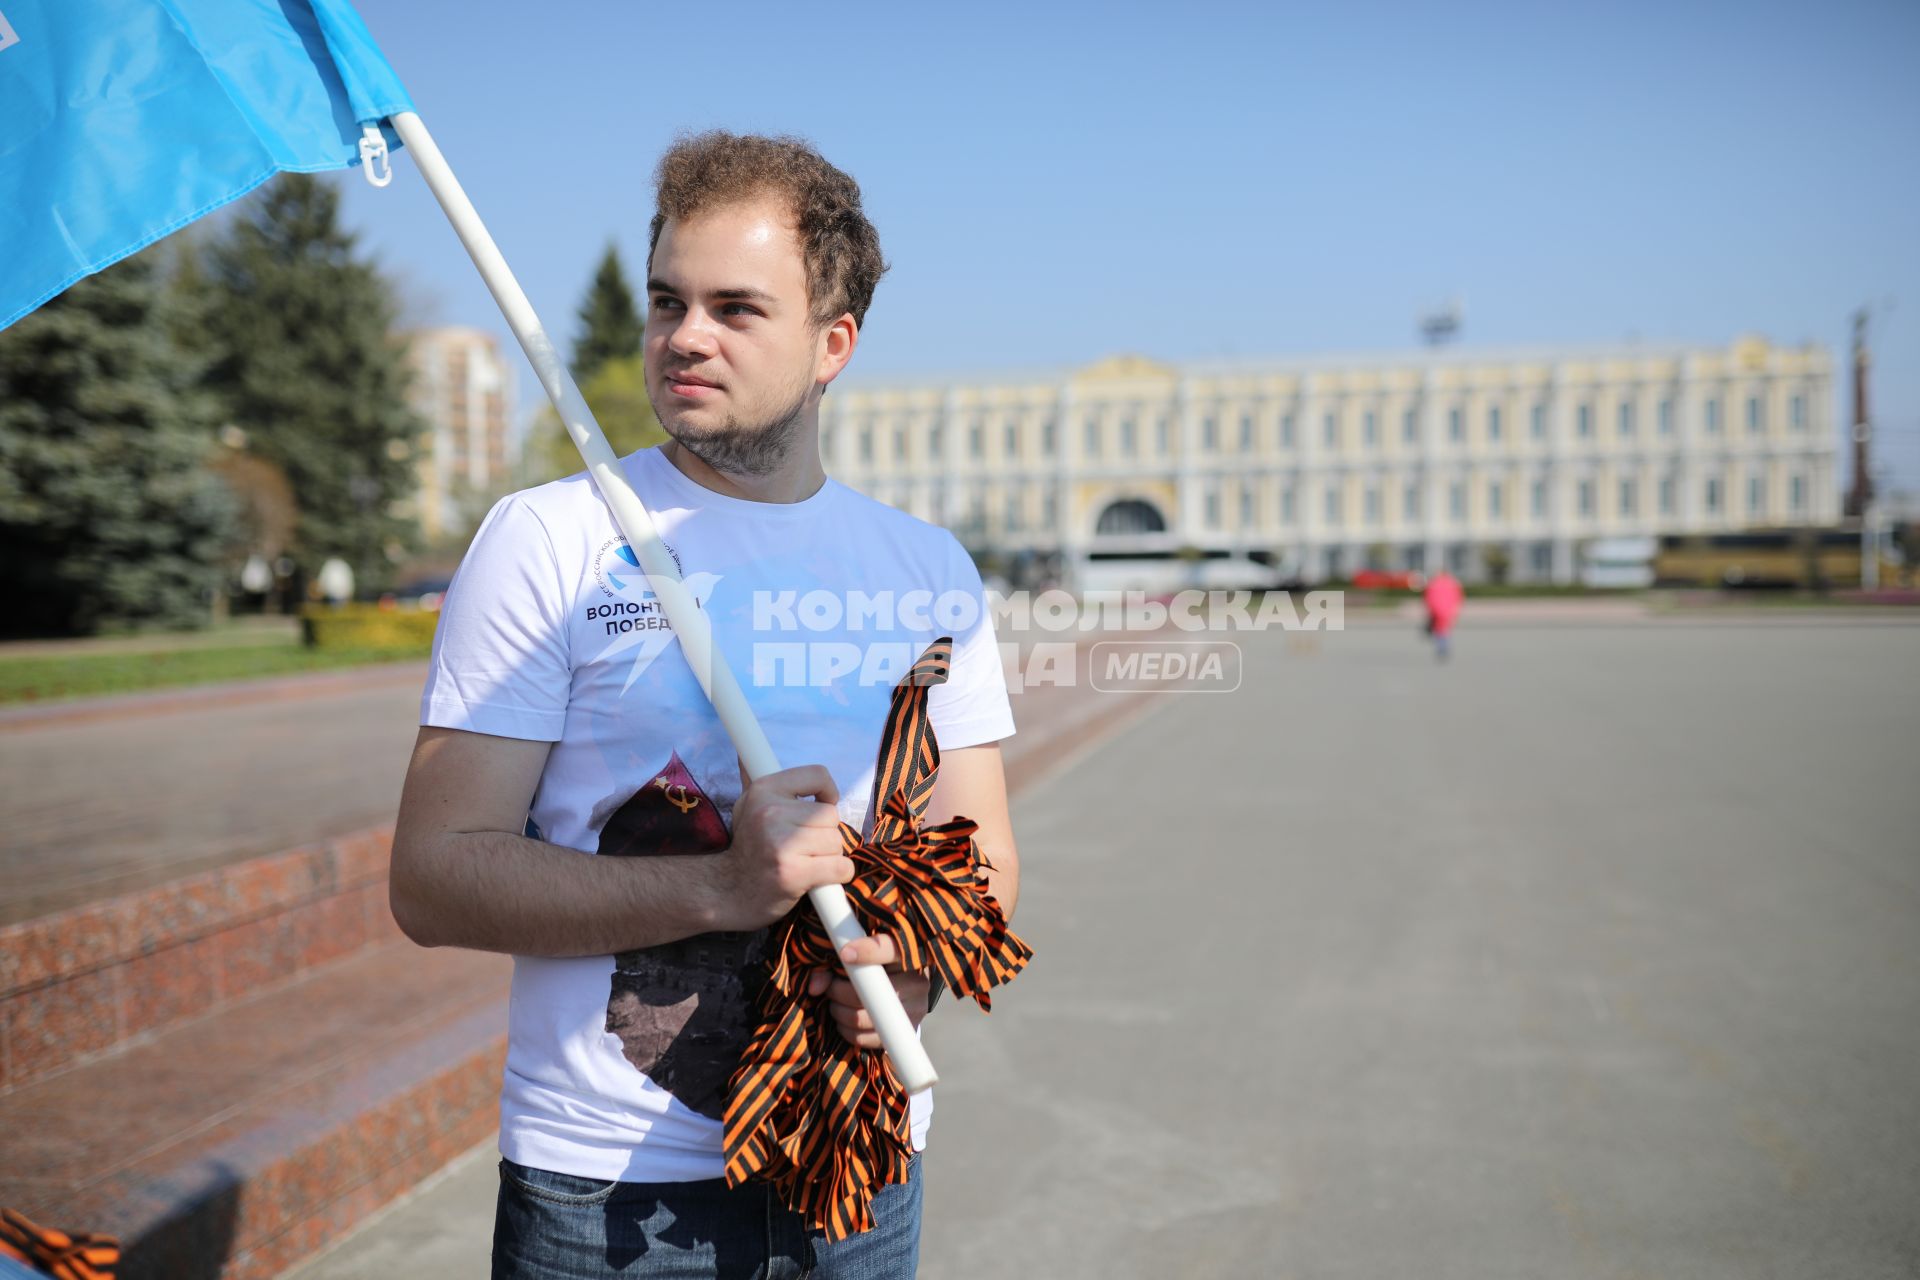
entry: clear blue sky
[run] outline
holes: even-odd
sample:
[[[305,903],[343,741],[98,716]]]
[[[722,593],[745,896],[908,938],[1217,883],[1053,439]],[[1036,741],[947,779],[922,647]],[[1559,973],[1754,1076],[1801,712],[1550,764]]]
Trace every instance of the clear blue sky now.
[[[640,277],[656,157],[676,133],[706,127],[803,134],[860,181],[893,269],[881,286],[852,372],[930,374],[1072,364],[1125,350],[1169,360],[1411,348],[1415,312],[1456,292],[1467,299],[1466,344],[1475,346],[1669,340],[1723,343],[1744,332],[1829,345],[1843,370],[1851,310],[1874,306],[1879,452],[1903,487],[1920,489],[1920,2],[1896,0],[1825,4],[1269,4],[659,5],[650,3],[358,0],[358,5],[555,335],[567,342],[592,265],[611,238]],[[349,219],[405,286],[413,319],[506,329],[415,172],[406,164],[384,193],[347,181]],[[1836,419],[1845,417],[1845,376],[1836,378]]]

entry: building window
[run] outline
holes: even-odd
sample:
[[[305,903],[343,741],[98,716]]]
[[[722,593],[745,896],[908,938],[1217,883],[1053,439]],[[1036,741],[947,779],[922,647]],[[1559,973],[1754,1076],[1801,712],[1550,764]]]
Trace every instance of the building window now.
[[[1403,519],[1409,522],[1417,520],[1419,516],[1419,490],[1416,484],[1406,484],[1403,493]]]
[[[1710,515],[1716,515],[1720,513],[1721,507],[1721,481],[1717,478],[1709,478],[1705,481],[1704,492],[1704,505],[1706,513]]]
[[[1529,551],[1531,573],[1538,578],[1545,578],[1551,576],[1552,564],[1552,543],[1535,542],[1530,545]]]
[[[1661,436],[1668,436],[1672,434],[1672,400],[1664,397],[1658,404],[1658,431]]]
[[[1800,475],[1794,475],[1790,481],[1790,504],[1792,512],[1797,516],[1805,513],[1806,484],[1804,477]]]
[[[1377,414],[1372,411],[1367,411],[1363,418],[1363,436],[1365,447],[1374,448],[1378,443]]]
[[[1163,416],[1156,421],[1156,450],[1159,455],[1164,456],[1170,452],[1170,424],[1168,419]]]
[[[1240,524],[1243,529],[1251,529],[1255,522],[1254,516],[1255,496],[1251,485],[1243,482],[1239,496],[1239,514]]]
[[[1537,519],[1544,518],[1547,513],[1547,488],[1545,480],[1535,480],[1531,486],[1530,510],[1533,517]]]
[[[1500,442],[1502,433],[1502,420],[1501,409],[1497,406],[1489,407],[1487,419],[1487,435],[1490,442]]]
[[[1097,421],[1090,419],[1083,424],[1083,443],[1085,455],[1089,458],[1098,458],[1100,454],[1100,433]]]
[[[1459,407],[1449,408],[1448,421],[1448,437],[1450,442],[1459,443],[1464,439],[1463,422],[1463,416]]]
[[[859,453],[860,459],[864,464],[873,462],[874,447],[872,427],[862,427],[859,438]]]
[[[1057,426],[1055,418],[1049,417],[1042,425],[1042,447],[1043,453],[1050,457],[1055,453],[1057,445]]]
[[[1536,440],[1545,439],[1546,431],[1545,406],[1536,402],[1531,408],[1530,415],[1530,433],[1532,438]]]
[[[1287,487],[1282,490],[1281,497],[1281,516],[1283,523],[1291,524],[1295,518],[1295,496],[1293,488]]]
[[[1451,518],[1457,521],[1465,520],[1466,515],[1466,483],[1456,481],[1450,485],[1449,496],[1449,506]]]
[[[1323,416],[1323,444],[1329,448],[1335,447],[1337,443],[1338,429],[1336,416],[1330,412]]]
[[[1056,523],[1057,503],[1057,496],[1055,490],[1050,486],[1043,491],[1042,498],[1042,520],[1045,527],[1049,532],[1053,531]]]
[[[1365,491],[1364,500],[1365,520],[1367,524],[1372,525],[1378,524],[1380,520],[1380,495],[1377,487],[1370,486]]]
[[[1631,517],[1636,515],[1637,497],[1635,481],[1630,478],[1623,478],[1619,481],[1618,504],[1618,514],[1623,517]]]
[[[1746,411],[1747,427],[1750,434],[1761,434],[1764,430],[1764,416],[1762,400],[1757,396],[1748,396],[1746,403]]]
[[[1765,512],[1765,478],[1757,473],[1749,477],[1747,508],[1749,516],[1762,516]]]
[[[1632,402],[1622,401],[1618,407],[1618,416],[1617,427],[1618,435],[1623,438],[1630,437],[1634,434],[1635,426],[1633,407]]]
[[[1790,399],[1790,419],[1792,427],[1797,431],[1806,429],[1806,405],[1804,395],[1796,394]]]
[[[1329,485],[1326,489],[1324,495],[1324,520],[1331,525],[1339,524],[1341,516],[1341,495],[1338,485]]]
[[[1003,428],[1004,455],[1010,460],[1018,457],[1018,430],[1015,424],[1009,423]]]
[[[907,453],[907,439],[904,427],[896,427],[893,432],[893,457],[897,460],[905,460]]]
[[[1720,400],[1716,397],[1709,397],[1705,402],[1704,408],[1706,431],[1711,434],[1717,434],[1721,429],[1720,414]]]
[[[1292,448],[1295,443],[1295,423],[1294,416],[1289,413],[1283,417],[1281,427],[1281,442],[1284,448]]]
[[[1404,411],[1402,421],[1402,435],[1403,443],[1409,445],[1416,443],[1417,437],[1417,422],[1416,413],[1412,408]]]
[[[1675,499],[1675,483],[1672,476],[1663,476],[1659,482],[1658,497],[1660,514],[1664,516],[1670,516],[1674,514]]]
[[[1581,438],[1590,438],[1592,434],[1592,415],[1591,406],[1583,403],[1577,408],[1577,435]]]
[[[1209,486],[1205,496],[1205,518],[1207,527],[1211,529],[1218,529],[1221,524],[1221,500],[1217,486]]]
[[[1591,518],[1594,513],[1595,485],[1591,479],[1584,479],[1579,482],[1578,491],[1578,508],[1580,516]]]
[[[930,457],[937,460],[942,457],[943,452],[944,430],[943,423],[937,420],[931,424],[928,440],[928,449]]]
[[[1217,450],[1219,442],[1218,419],[1210,413],[1203,417],[1202,426],[1203,447],[1209,452]]]
[[[1499,520],[1503,518],[1504,494],[1504,485],[1498,481],[1489,482],[1487,493],[1487,503],[1488,515],[1491,520]]]
[[[1120,428],[1121,438],[1120,449],[1123,458],[1133,458],[1137,451],[1137,424],[1133,416],[1129,415],[1122,419]]]
[[[1008,496],[1004,514],[1004,522],[1005,530],[1010,533],[1018,533],[1023,529],[1023,511],[1025,495],[1022,488],[1016,487]]]
[[[1255,446],[1255,419],[1251,413],[1243,413],[1240,419],[1240,448],[1243,453],[1251,453]]]

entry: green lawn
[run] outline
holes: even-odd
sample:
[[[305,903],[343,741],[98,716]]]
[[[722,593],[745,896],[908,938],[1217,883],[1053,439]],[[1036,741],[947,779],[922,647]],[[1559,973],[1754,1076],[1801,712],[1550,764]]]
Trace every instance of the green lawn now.
[[[18,704],[319,671],[426,657],[424,648],[365,648],[309,649],[296,645],[257,644],[238,647],[173,649],[145,652],[87,652],[54,655],[0,656],[0,704]]]

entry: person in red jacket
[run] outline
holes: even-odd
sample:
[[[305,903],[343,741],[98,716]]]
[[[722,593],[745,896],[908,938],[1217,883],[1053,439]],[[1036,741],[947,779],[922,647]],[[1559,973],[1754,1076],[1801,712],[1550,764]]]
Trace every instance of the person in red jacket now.
[[[1450,652],[1450,634],[1463,604],[1464,592],[1458,579],[1443,569],[1428,582],[1422,595],[1427,611],[1427,634],[1433,638],[1436,660],[1446,661]]]

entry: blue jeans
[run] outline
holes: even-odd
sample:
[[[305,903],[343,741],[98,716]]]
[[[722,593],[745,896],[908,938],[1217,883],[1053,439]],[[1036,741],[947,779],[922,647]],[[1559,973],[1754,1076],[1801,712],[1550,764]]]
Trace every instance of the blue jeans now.
[[[910,1280],[916,1273],[922,1201],[920,1156],[914,1155],[909,1182],[884,1188],[873,1203],[874,1230],[829,1244],[759,1183],[731,1189],[721,1180],[662,1183],[611,1182],[531,1169],[503,1159],[493,1241],[492,1280],[902,1280]]]

